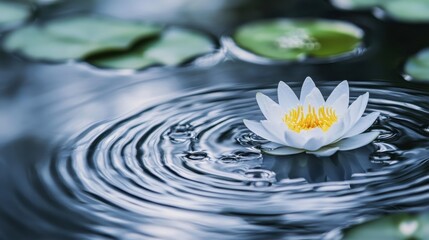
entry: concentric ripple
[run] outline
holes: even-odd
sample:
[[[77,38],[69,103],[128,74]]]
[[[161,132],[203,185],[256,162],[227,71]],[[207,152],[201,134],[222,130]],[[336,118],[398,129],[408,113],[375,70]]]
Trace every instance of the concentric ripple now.
[[[382,113],[372,130],[381,132],[376,143],[353,151],[341,152],[329,158],[318,158],[304,154],[292,156],[276,157],[261,154],[257,147],[265,141],[251,133],[242,123],[242,118],[259,119],[261,115],[255,101],[255,92],[260,91],[275,96],[275,85],[264,88],[253,87],[238,89],[213,89],[178,98],[143,110],[131,116],[91,127],[66,144],[50,162],[37,166],[37,179],[50,203],[82,214],[87,218],[81,223],[91,229],[79,233],[79,238],[166,239],[320,239],[323,234],[335,228],[350,224],[359,219],[390,211],[429,207],[429,146],[427,129],[429,124],[429,96],[416,90],[400,89],[383,82],[369,83],[351,83],[351,93],[355,97],[369,90],[371,98],[367,112],[378,111]],[[329,93],[337,83],[320,83],[323,93]],[[290,84],[296,91],[301,84]]]

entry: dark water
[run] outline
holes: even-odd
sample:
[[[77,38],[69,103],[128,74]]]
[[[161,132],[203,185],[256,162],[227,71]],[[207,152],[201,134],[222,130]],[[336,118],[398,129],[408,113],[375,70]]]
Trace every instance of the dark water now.
[[[259,111],[254,101],[255,89],[273,94],[274,87],[211,88],[163,102],[114,120],[94,125],[58,147],[51,158],[27,166],[25,179],[15,173],[13,185],[19,185],[12,204],[18,208],[1,208],[3,225],[12,229],[19,226],[27,232],[37,232],[44,236],[56,236],[64,238],[86,238],[163,239],[281,239],[318,239],[331,229],[349,224],[361,218],[388,212],[428,208],[428,191],[429,145],[428,141],[429,96],[415,90],[399,89],[386,82],[353,82],[351,90],[355,96],[367,90],[371,95],[368,111],[383,112],[373,129],[382,133],[374,145],[320,159],[305,154],[283,157],[262,156],[256,148],[263,141],[248,131],[240,121],[244,118],[255,118]],[[337,82],[320,84],[325,93],[329,92]],[[22,232],[11,230],[14,236],[19,237]],[[290,84],[296,88],[301,84]],[[382,85],[383,89],[373,88]]]
[[[121,17],[139,18],[193,26],[220,36],[230,32],[235,25],[254,19],[282,16],[329,17],[351,21],[367,31],[366,52],[359,56],[327,64],[297,64],[262,66],[231,59],[213,65],[163,69],[156,68],[141,72],[113,71],[95,68],[80,62],[53,64],[30,62],[0,51],[1,100],[0,106],[0,239],[319,239],[329,231],[374,216],[391,212],[427,210],[429,206],[429,86],[405,81],[401,75],[402,64],[408,55],[429,43],[428,37],[423,31],[427,25],[412,26],[376,20],[370,13],[337,11],[323,1],[295,1],[267,5],[253,2],[246,5],[229,6],[227,11],[212,12],[202,5],[186,10],[187,15],[172,9],[162,17],[156,10],[143,12],[150,2],[128,1],[118,7],[119,1],[83,1],[79,4],[70,2],[41,11],[41,19],[78,12],[96,12]],[[284,157],[261,155],[257,148],[263,140],[252,134],[242,124],[242,118],[258,119],[260,114],[255,101],[255,93],[260,90],[275,98],[275,86],[281,80],[288,82],[296,91],[308,75],[312,76],[326,96],[341,79],[349,79],[353,98],[365,92],[371,92],[367,112],[378,111],[382,113],[372,129],[382,133],[373,145],[321,159],[302,154]],[[197,22],[202,13],[207,17]]]

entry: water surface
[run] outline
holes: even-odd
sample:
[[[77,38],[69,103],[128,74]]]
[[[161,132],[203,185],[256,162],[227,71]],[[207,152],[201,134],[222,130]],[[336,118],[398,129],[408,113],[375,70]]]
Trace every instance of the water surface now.
[[[424,47],[429,37],[421,31],[426,27],[379,22],[369,13],[346,13],[334,9],[326,2],[290,1],[287,6],[253,4],[239,7],[234,5],[217,13],[210,12],[202,21],[194,21],[207,11],[182,10],[165,18],[158,12],[141,13],[146,6],[139,1],[128,1],[119,8],[117,1],[87,1],[83,4],[66,3],[41,11],[40,19],[82,12],[96,12],[118,17],[126,17],[186,25],[204,29],[219,37],[245,22],[268,17],[327,17],[349,21],[362,27],[368,36],[365,54],[331,64],[314,64],[258,65],[229,59],[216,65],[165,69],[155,68],[139,72],[98,69],[81,62],[53,64],[29,61],[0,51],[0,91],[1,95],[0,110],[0,239],[205,239],[318,239],[329,230],[380,214],[428,208],[428,180],[429,86],[405,82],[401,75],[401,63],[413,52]],[[275,157],[261,154],[257,147],[263,140],[252,134],[242,124],[242,118],[257,119],[261,117],[255,101],[255,93],[259,90],[275,98],[275,85],[281,80],[288,82],[296,91],[306,76],[312,76],[326,95],[343,79],[349,79],[353,98],[370,91],[370,101],[367,112],[378,111],[383,113],[371,130],[382,132],[374,145],[320,159],[303,154],[285,157]]]
[[[427,94],[414,90],[400,89],[385,82],[352,82],[351,89],[353,98],[366,91],[371,95],[368,112],[377,111],[383,113],[371,130],[382,132],[375,144],[351,151],[339,153],[329,158],[319,158],[305,154],[277,157],[261,154],[257,147],[264,141],[247,130],[242,123],[242,118],[257,118],[260,114],[254,99],[257,90],[274,95],[275,86],[207,89],[159,103],[114,120],[96,124],[58,146],[51,160],[31,165],[28,185],[18,199],[21,211],[34,216],[35,222],[2,208],[2,215],[25,226],[29,230],[39,231],[41,227],[61,230],[61,237],[80,238],[116,238],[181,239],[268,239],[318,239],[329,230],[352,223],[358,219],[388,212],[427,208],[427,180],[428,157],[427,126],[420,120],[429,118],[429,105],[423,103],[429,99]],[[329,93],[338,82],[321,83],[323,93]],[[301,83],[291,83],[296,91]],[[65,223],[74,218],[74,226]],[[26,196],[32,188],[31,200]]]

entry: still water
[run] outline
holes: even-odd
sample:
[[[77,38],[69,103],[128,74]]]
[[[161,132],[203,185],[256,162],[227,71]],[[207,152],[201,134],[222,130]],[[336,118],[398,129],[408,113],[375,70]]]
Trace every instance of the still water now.
[[[383,23],[366,13],[344,13],[333,9],[322,0],[316,10],[301,10],[302,15],[346,19],[359,24],[370,33],[365,54],[330,64],[295,64],[263,66],[230,58],[181,68],[155,68],[140,72],[98,69],[80,62],[54,64],[30,62],[4,52],[0,53],[1,70],[0,139],[0,239],[306,239],[320,239],[330,230],[385,213],[424,210],[429,208],[429,141],[429,86],[405,81],[401,75],[402,62],[408,54],[423,46],[428,37],[421,36],[425,26],[406,27],[398,23]],[[343,79],[350,80],[352,99],[367,91],[371,94],[367,112],[378,111],[382,113],[372,130],[382,132],[373,145],[321,159],[303,154],[291,156],[277,157],[261,154],[257,147],[264,141],[247,130],[242,123],[242,118],[257,119],[261,117],[254,95],[259,90],[274,98],[276,84],[281,80],[286,81],[296,92],[307,75],[313,77],[325,96]],[[197,25],[218,36],[230,31],[235,24],[264,17],[293,16],[293,9],[304,9],[311,1],[291,1],[289,8],[283,11],[273,4],[256,13],[250,11],[243,15],[229,13],[221,26],[209,21],[199,21]],[[57,7],[56,15],[90,10],[116,16],[124,15],[115,1],[91,2],[86,4]],[[130,16],[138,17],[137,1],[129,1]],[[185,24],[195,23],[196,14],[181,20]],[[154,13],[149,19],[156,20],[160,17]],[[403,35],[416,36],[409,39]]]

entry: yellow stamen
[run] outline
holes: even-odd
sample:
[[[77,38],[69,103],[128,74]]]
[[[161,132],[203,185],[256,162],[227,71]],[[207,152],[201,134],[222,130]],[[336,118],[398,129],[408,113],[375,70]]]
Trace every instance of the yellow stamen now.
[[[308,105],[308,111],[304,112],[304,106],[299,106],[291,110],[284,116],[283,120],[286,125],[292,130],[298,133],[303,130],[308,130],[316,128],[320,128],[324,131],[327,131],[338,119],[336,113],[334,109],[330,107],[324,107],[324,106],[317,108],[317,112],[315,107]]]

